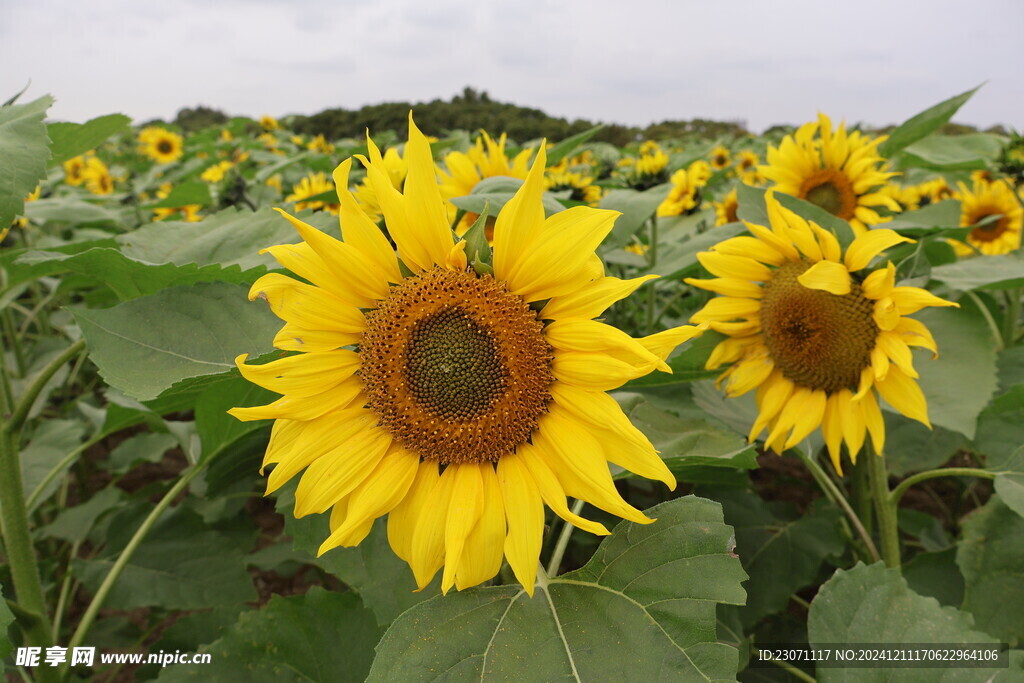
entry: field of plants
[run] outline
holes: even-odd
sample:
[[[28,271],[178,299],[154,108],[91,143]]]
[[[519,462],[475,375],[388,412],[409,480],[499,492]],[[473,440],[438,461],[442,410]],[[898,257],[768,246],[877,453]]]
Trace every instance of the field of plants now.
[[[195,130],[113,114],[81,123],[47,121],[52,98],[14,98],[0,108],[0,523],[0,668],[10,681],[410,681],[415,680],[1024,681],[1024,258],[1024,137],[953,130],[950,121],[974,90],[929,107],[884,135],[843,122],[843,112],[808,112],[805,124],[760,135],[691,133],[614,145],[596,127],[561,139],[515,139],[505,130],[430,129],[412,111],[399,127],[336,140],[285,117],[236,118]],[[856,667],[825,660],[831,646],[870,644],[888,653]]]

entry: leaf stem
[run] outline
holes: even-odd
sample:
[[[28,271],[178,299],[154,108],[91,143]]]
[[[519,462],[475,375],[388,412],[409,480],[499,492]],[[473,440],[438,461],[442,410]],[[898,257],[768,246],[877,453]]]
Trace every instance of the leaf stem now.
[[[776,659],[769,659],[769,661],[786,671],[796,678],[807,683],[817,683],[816,679],[802,670],[788,662]]]
[[[910,487],[920,482],[939,477],[954,476],[967,476],[993,480],[998,473],[978,468],[956,467],[930,470],[918,473],[904,480],[899,484],[888,494],[890,502],[895,506]]]
[[[25,391],[5,428],[9,434],[15,435],[20,431],[36,399],[52,376],[68,361],[85,348],[85,339],[80,339],[49,363],[35,378]]]
[[[825,492],[828,497],[842,509],[864,543],[873,562],[877,562],[880,558],[878,550],[857,514],[852,508],[844,495],[830,479],[815,459],[805,454],[802,449],[796,448],[794,450],[804,462],[815,479]]]
[[[887,567],[892,568],[899,568],[901,562],[898,529],[897,524],[897,507],[891,496],[888,483],[888,474],[884,455],[873,453],[873,449],[869,449],[866,456],[869,460],[869,471],[872,490],[875,503],[882,548],[882,557]]]
[[[575,528],[572,523],[566,521],[559,536],[548,565],[546,573],[547,578],[556,576],[570,538]],[[586,502],[579,498],[574,503],[571,509],[572,513],[576,515],[580,514]]]
[[[84,451],[105,438],[105,435],[100,434],[86,441],[71,451],[59,462],[50,469],[40,483],[36,486],[27,499],[26,505],[28,510],[34,510],[45,490],[52,480],[58,476],[73,463],[76,458]]]
[[[22,347],[9,309],[2,310],[2,321],[5,333],[9,338],[10,347],[13,350],[18,371],[19,377],[24,377],[26,372],[27,366],[23,348]]]
[[[202,472],[212,459],[212,455],[194,466],[180,477],[174,486],[167,492],[142,523],[118,557],[95,594],[72,637],[68,646],[69,650],[81,645],[105,600],[136,550],[170,504],[195,476]]]
[[[995,321],[990,310],[984,304],[974,291],[966,291],[967,295],[979,309],[990,328],[996,345],[996,351],[1000,351],[1005,347],[1003,334],[1000,328]]]

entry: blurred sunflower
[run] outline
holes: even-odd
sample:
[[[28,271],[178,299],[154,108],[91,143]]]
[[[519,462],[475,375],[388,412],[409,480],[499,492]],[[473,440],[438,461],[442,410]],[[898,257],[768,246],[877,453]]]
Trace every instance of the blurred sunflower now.
[[[234,136],[231,131],[225,128],[221,130],[219,138],[220,140],[225,142],[229,142],[234,140]]]
[[[643,190],[668,181],[668,168],[669,159],[667,155],[655,141],[645,141],[640,148],[640,155],[629,167],[629,174],[626,182],[635,189]]]
[[[733,188],[730,192],[724,196],[721,202],[717,201],[713,202],[716,215],[716,220],[715,225],[718,226],[736,222],[740,219],[737,217],[738,203],[737,189]]]
[[[88,157],[85,163],[85,167],[81,172],[84,183],[88,191],[93,194],[100,195],[110,195],[113,191],[114,185],[114,181],[106,164],[101,160],[95,157]]]
[[[711,172],[709,164],[702,160],[697,160],[685,169],[680,169],[673,173],[670,179],[673,186],[666,198],[657,208],[657,216],[663,217],[689,214],[699,210],[701,203],[700,191],[706,184]]]
[[[546,174],[546,188],[551,191],[562,191],[567,190],[571,192],[569,199],[586,203],[592,206],[597,206],[604,192],[600,186],[593,184],[593,178],[586,174],[569,170],[568,164],[563,164],[549,168]]]
[[[760,186],[766,183],[766,179],[758,170],[759,158],[756,153],[750,150],[743,150],[737,156],[735,167],[735,172],[742,182],[748,185],[755,186]]]
[[[231,161],[222,161],[205,169],[200,176],[201,179],[207,182],[214,183],[220,182],[224,178],[227,171],[231,169],[234,165]]]
[[[263,130],[268,132],[280,129],[279,122],[273,117],[269,115],[262,115],[259,120],[259,124],[262,129]]]
[[[91,152],[86,155],[79,155],[68,160],[63,163],[63,168],[65,172],[65,182],[72,186],[81,186],[85,181],[83,174],[86,167],[86,160],[87,156],[91,156]]]
[[[607,461],[674,487],[676,481],[644,435],[632,426],[608,392],[628,380],[668,366],[663,362],[672,349],[702,330],[688,325],[636,340],[594,319],[614,302],[627,296],[648,278],[625,281],[606,276],[594,251],[609,232],[618,213],[586,207],[573,207],[545,219],[542,204],[545,152],[541,148],[523,186],[501,210],[496,223],[491,275],[478,275],[467,263],[464,244],[453,239],[428,142],[410,119],[405,156],[409,170],[402,193],[394,188],[378,148],[368,139],[368,159],[360,157],[377,192],[396,251],[347,190],[351,159],[334,172],[341,208],[343,243],[285,213],[305,242],[268,248],[283,265],[312,285],[275,273],[262,276],[252,287],[250,298],[264,298],[285,323],[274,343],[283,350],[302,352],[262,365],[245,365],[243,355],[235,361],[246,379],[285,396],[270,405],[229,411],[241,420],[276,419],[264,463],[276,465],[268,480],[268,493],[304,469],[295,493],[295,515],[330,512],[331,533],[319,550],[356,545],[366,538],[375,519],[388,514],[388,538],[396,554],[408,563],[422,589],[443,566],[442,591],[472,587],[496,576],[506,556],[517,579],[532,596],[543,536],[545,503],[564,519],[592,533],[608,534],[606,527],[571,513],[565,496],[581,498],[612,514],[640,523],[652,522],[617,494]]]
[[[314,210],[323,209],[333,214],[337,214],[339,210],[339,204],[322,200],[306,201],[311,198],[333,190],[334,186],[324,172],[316,172],[308,175],[295,184],[291,194],[286,197],[284,201],[295,202],[295,210],[300,211],[307,208]]]
[[[920,197],[919,205],[924,206],[928,204],[938,202],[943,200],[957,197],[957,192],[944,177],[938,177],[922,183],[917,186]]]
[[[161,208],[153,209],[154,215],[154,221],[159,221],[178,216],[185,222],[197,222],[203,220],[203,216],[198,213],[202,206],[196,204],[182,206]],[[159,199],[164,199],[168,197],[173,187],[171,183],[163,183],[157,190],[156,194]]]
[[[184,145],[183,138],[176,133],[157,126],[151,126],[143,129],[138,135],[139,147],[140,152],[158,163],[164,164],[174,162],[184,154]]]
[[[968,227],[983,223],[968,234],[967,244],[954,240],[949,240],[959,256],[968,256],[979,252],[986,255],[1004,254],[1017,250],[1021,244],[1021,233],[1024,222],[1024,212],[1012,189],[1004,182],[987,182],[983,180],[976,180],[971,188],[960,182],[961,215],[960,226]]]
[[[374,222],[379,222],[382,216],[380,204],[373,186],[368,177],[365,177],[361,183],[355,187],[355,197],[361,208]],[[407,164],[397,149],[393,147],[386,150],[382,157],[382,161],[394,189],[401,191],[408,171]]]
[[[871,226],[887,220],[877,210],[884,208],[897,213],[900,207],[893,199],[878,191],[897,173],[885,171],[885,160],[877,154],[877,146],[885,140],[885,136],[870,139],[857,131],[847,134],[844,122],[833,132],[831,120],[823,114],[819,114],[818,121],[805,124],[792,136],[787,135],[777,148],[768,146],[767,164],[757,167],[763,176],[775,182],[774,189],[806,200],[849,222],[858,235]]]
[[[329,143],[323,135],[319,134],[311,141],[307,145],[307,149],[324,154],[332,154],[335,150],[335,145]]]
[[[898,243],[912,241],[889,229],[871,229],[855,239],[844,253],[834,235],[781,206],[770,190],[766,197],[771,229],[746,223],[753,236],[733,237],[698,255],[699,262],[718,279],[686,279],[687,283],[720,294],[690,318],[729,336],[714,349],[705,366],[710,370],[729,365],[719,379],[730,398],[755,390],[759,414],[749,433],[751,442],[767,428],[766,446],[779,453],[796,445],[820,425],[833,465],[841,475],[840,448],[844,440],[854,463],[868,432],[878,453],[883,451],[885,432],[876,393],[899,412],[930,427],[925,398],[916,382],[910,346],[924,347],[938,354],[934,339],[923,323],[905,316],[930,306],[957,306],[916,287],[895,286],[895,267],[891,263],[862,274],[876,255]]]
[[[713,148],[709,156],[711,166],[714,170],[718,171],[726,169],[731,164],[731,155],[729,150],[720,145]]]

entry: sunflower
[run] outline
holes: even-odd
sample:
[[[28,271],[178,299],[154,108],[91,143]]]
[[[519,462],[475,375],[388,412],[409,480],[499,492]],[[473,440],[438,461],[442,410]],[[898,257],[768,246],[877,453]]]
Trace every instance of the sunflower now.
[[[957,192],[955,188],[951,186],[945,178],[938,177],[922,183],[916,186],[920,197],[919,204],[921,206],[951,198],[957,198]]]
[[[743,150],[738,154],[734,169],[736,174],[744,184],[755,186],[761,186],[767,182],[766,178],[758,171],[759,158],[756,153],[750,150]]]
[[[700,191],[706,184],[711,172],[709,164],[702,160],[697,160],[685,169],[678,169],[670,178],[673,186],[666,198],[657,208],[657,216],[661,217],[690,214],[700,209],[701,201]]]
[[[563,164],[557,168],[553,166],[547,170],[546,179],[546,186],[549,191],[562,191],[567,190],[571,192],[569,199],[586,203],[592,206],[597,206],[604,192],[600,186],[593,184],[593,177],[587,174],[570,170],[567,165]]]
[[[709,156],[711,166],[714,170],[718,171],[726,169],[731,164],[731,155],[729,150],[720,145],[713,148]]]
[[[892,198],[878,191],[895,173],[885,171],[885,160],[877,154],[877,147],[887,136],[870,139],[859,132],[847,133],[843,122],[834,133],[828,116],[819,113],[818,121],[805,124],[792,136],[787,135],[777,148],[768,146],[767,164],[757,168],[764,177],[775,182],[774,190],[803,199],[850,223],[858,235],[871,226],[887,220],[877,212],[883,208],[897,213],[900,207]]]
[[[382,215],[379,201],[370,180],[367,176],[355,189],[355,197],[361,208],[374,222],[378,222]],[[386,150],[382,157],[383,163],[393,187],[397,190],[401,191],[408,169],[407,164],[397,149],[393,147]]]
[[[139,132],[138,139],[140,144],[139,151],[158,163],[164,164],[174,162],[183,155],[184,147],[183,138],[178,134],[160,127],[150,126]]]
[[[770,190],[766,197],[771,228],[745,223],[753,236],[733,237],[698,255],[699,262],[718,279],[687,279],[686,283],[723,295],[712,299],[690,319],[730,336],[716,347],[705,365],[709,370],[729,365],[719,379],[730,398],[755,390],[759,414],[749,433],[751,442],[767,428],[766,446],[779,453],[797,444],[820,425],[832,461],[841,475],[840,448],[844,440],[854,463],[868,432],[878,453],[883,451],[885,434],[877,395],[903,414],[930,427],[925,398],[917,383],[909,346],[920,346],[937,353],[933,337],[923,323],[905,316],[929,306],[957,306],[917,287],[895,286],[895,267],[891,264],[863,273],[875,256],[894,245],[912,241],[889,229],[875,229],[858,236],[843,253],[835,235],[781,207]]]
[[[312,173],[301,179],[299,183],[294,185],[292,193],[286,197],[284,201],[295,202],[295,210],[300,211],[306,208],[315,210],[322,209],[334,214],[338,213],[340,207],[337,203],[327,202],[323,200],[304,201],[334,189],[334,185],[323,172]]]
[[[453,239],[429,144],[410,118],[405,156],[409,170],[402,193],[393,187],[378,147],[368,139],[368,159],[362,157],[398,253],[347,191],[351,158],[334,172],[341,208],[343,243],[285,213],[305,242],[268,248],[282,264],[312,285],[273,272],[258,279],[249,297],[266,299],[285,324],[274,341],[281,350],[302,352],[261,365],[245,365],[243,355],[235,361],[246,379],[285,396],[270,405],[229,411],[241,420],[276,419],[264,463],[276,465],[268,479],[268,493],[304,469],[296,490],[295,515],[330,512],[330,534],[319,550],[360,544],[377,518],[388,514],[388,539],[396,554],[409,563],[420,589],[443,567],[442,590],[474,586],[495,577],[505,556],[517,578],[532,595],[542,541],[545,503],[561,517],[583,529],[605,535],[607,528],[570,512],[565,496],[581,498],[608,512],[639,523],[652,522],[616,493],[607,461],[674,486],[674,478],[651,445],[604,392],[660,368],[672,348],[702,331],[688,325],[636,340],[594,319],[615,301],[624,298],[646,280],[606,277],[594,251],[610,231],[617,212],[577,206],[543,218],[545,151],[541,148],[524,184],[497,216],[491,276],[469,268],[464,242]]]
[[[335,145],[328,142],[322,134],[318,134],[314,139],[307,144],[307,149],[324,154],[332,154],[335,150]]]
[[[983,180],[976,180],[971,188],[960,182],[961,214],[960,226],[965,227],[974,226],[987,220],[984,224],[974,228],[967,236],[967,244],[954,240],[949,240],[959,256],[973,255],[976,251],[987,255],[1004,254],[1017,250],[1021,244],[1021,233],[1024,222],[1024,212],[1013,191],[1005,182],[987,182]]]
[[[279,122],[273,117],[269,115],[262,115],[259,120],[259,124],[262,129],[267,132],[277,130],[280,128]]]
[[[668,178],[668,169],[669,157],[655,141],[645,141],[640,148],[640,156],[628,166],[629,173],[626,179],[628,184],[634,189],[643,190],[665,182]]]
[[[107,166],[103,161],[95,157],[87,157],[85,167],[81,172],[84,183],[90,193],[98,195],[108,195],[113,192],[114,182]]]
[[[225,176],[227,171],[235,165],[231,162],[225,160],[212,165],[201,173],[200,178],[206,182],[215,183],[220,182]]]
[[[740,219],[737,217],[738,203],[737,189],[733,188],[729,193],[725,195],[721,202],[715,201],[713,205],[715,209],[716,217],[715,225],[718,226],[736,222]]]
[[[175,207],[166,207],[153,209],[154,215],[154,221],[160,221],[180,215],[180,218],[186,222],[197,222],[202,220],[203,216],[198,213],[202,205],[194,204]],[[159,199],[164,199],[168,197],[173,187],[172,183],[168,182],[163,184],[157,189],[156,194]]]
[[[83,174],[87,164],[86,158],[91,155],[91,153],[84,156],[80,155],[72,158],[63,163],[63,168],[65,172],[65,182],[72,186],[81,186],[85,181]]]

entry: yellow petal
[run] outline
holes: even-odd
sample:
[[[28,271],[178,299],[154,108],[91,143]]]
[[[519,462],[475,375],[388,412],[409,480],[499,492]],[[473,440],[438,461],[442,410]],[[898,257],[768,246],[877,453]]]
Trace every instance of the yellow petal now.
[[[698,252],[697,257],[699,262],[710,272],[718,277],[733,278],[751,281],[766,282],[771,278],[771,271],[768,267],[749,257],[720,254],[713,251],[711,252]]]
[[[334,351],[294,355],[261,365],[246,365],[243,361],[247,358],[247,354],[242,354],[234,360],[243,377],[251,382],[271,391],[296,397],[310,397],[333,388],[352,375],[359,368],[359,355],[352,351],[343,349]]]
[[[841,446],[843,434],[842,425],[840,395],[836,393],[828,398],[822,423],[822,431],[830,458],[837,473],[842,477],[843,473],[841,461]]]
[[[918,421],[927,426],[931,427],[928,417],[926,399],[918,384],[898,368],[892,367],[884,380],[876,382],[876,389],[883,399],[905,416]]]
[[[278,273],[270,273],[260,277],[251,287],[249,295],[250,300],[261,298],[267,301],[274,314],[286,321],[307,329],[333,331],[354,334],[360,334],[365,328],[365,317],[361,311],[325,290],[298,281]]]
[[[388,516],[388,540],[396,555],[411,565],[413,536],[417,522],[431,492],[439,479],[437,462],[432,461],[423,461],[418,464],[415,476],[406,495]]]
[[[515,454],[505,454],[498,460],[497,475],[501,490],[501,499],[505,506],[505,516],[508,522],[508,529],[504,544],[504,553],[514,574],[531,598],[534,591],[536,574],[543,541],[544,525],[544,508],[541,496],[522,458]]]
[[[586,353],[566,351],[558,351],[551,364],[552,375],[559,380],[580,388],[601,391],[608,391],[619,387],[626,382],[649,373],[656,367],[656,360],[645,367],[639,367],[634,364],[623,361],[603,353]]]
[[[569,318],[592,319],[600,315],[615,302],[627,297],[643,284],[658,276],[649,275],[627,280],[612,277],[606,277],[587,284],[571,294],[553,297],[542,310],[540,315],[541,319],[556,319]]]
[[[435,166],[428,141],[415,124],[410,110],[409,117],[409,134],[404,156],[408,169],[403,188],[407,217],[415,217],[414,221],[416,234],[429,258],[435,264],[443,264],[448,256],[454,243],[452,234],[443,201],[438,188]]]
[[[853,393],[847,389],[842,389],[837,394],[838,412],[842,433],[852,462],[856,463],[857,457],[863,445],[865,434],[865,422],[860,404],[853,401]]]
[[[401,281],[402,277],[395,252],[379,227],[366,215],[348,189],[348,178],[352,162],[351,157],[342,162],[332,174],[340,203],[339,216],[342,234],[346,244],[353,246],[373,263],[387,281],[396,283]]]
[[[730,297],[716,297],[709,300],[701,310],[691,316],[690,321],[697,323],[716,321],[727,321],[751,316],[759,313],[761,308],[761,301],[754,299],[745,299]]]
[[[484,489],[479,467],[474,463],[450,464],[442,476],[442,482],[447,475],[453,478],[451,495],[445,527],[445,562],[442,580],[442,592],[446,593],[455,585],[455,575],[464,550],[466,539],[480,518],[483,508]]]
[[[330,351],[349,345],[357,343],[361,337],[361,333],[353,332],[342,332],[327,330],[310,330],[293,323],[286,323],[275,336],[273,342],[275,347],[286,351],[317,352]]]
[[[890,296],[895,282],[895,267],[890,261],[885,268],[874,271],[865,278],[862,284],[862,289],[864,296],[870,299],[878,300]]]
[[[383,429],[372,427],[358,432],[342,444],[315,460],[304,472],[296,489],[295,516],[299,517],[312,513],[323,513],[342,497],[349,494],[370,475],[391,445],[392,437]]]
[[[859,403],[864,422],[871,437],[873,445],[877,454],[882,454],[885,441],[885,430],[884,421],[876,398],[874,392],[869,392],[865,396]],[[899,371],[895,369],[894,373]]]
[[[851,292],[851,281],[849,272],[843,264],[827,260],[821,260],[816,263],[797,278],[799,283],[808,289],[825,291],[835,295],[843,296]]]
[[[271,463],[277,463],[267,480],[267,494],[272,493],[299,472],[349,439],[369,428],[376,422],[375,415],[361,408],[338,410],[308,421],[290,421],[278,420],[272,433],[271,442],[264,460],[264,468]],[[277,424],[295,425],[278,432]]]
[[[584,518],[572,513],[567,504],[565,490],[554,473],[533,444],[526,443],[517,446],[515,456],[521,458],[522,463],[529,472],[533,481],[545,503],[560,517],[580,529],[596,535],[606,535],[610,533],[604,525]],[[506,455],[502,459],[510,457]]]
[[[895,303],[900,315],[908,315],[916,312],[926,307],[959,307],[959,304],[942,299],[921,288],[901,286],[903,287],[894,287],[890,296]]]
[[[477,585],[494,577],[500,569],[503,561],[503,549],[506,536],[506,518],[503,497],[494,466],[489,461],[475,465],[480,473],[483,484],[483,505],[479,519],[467,537],[455,576],[456,587],[461,590]]]
[[[542,144],[524,183],[512,198],[502,208],[495,221],[493,263],[496,277],[500,280],[507,280],[508,273],[513,270],[539,237],[544,227],[544,213],[542,198],[545,186],[544,174],[546,165],[546,152]]]
[[[899,322],[901,315],[893,298],[889,296],[885,296],[875,302],[873,309],[873,318],[875,322],[881,330],[886,331],[894,329]]]
[[[892,230],[886,229],[873,229],[856,238],[850,245],[845,256],[845,263],[849,271],[853,272],[865,268],[881,252],[901,243],[914,241]]]
[[[347,407],[361,393],[362,385],[358,380],[349,379],[326,391],[308,397],[284,396],[265,406],[241,407],[233,408],[227,412],[240,421],[249,421],[271,419],[286,419],[304,421],[319,417],[328,412]]]
[[[415,512],[417,516],[410,551],[410,564],[419,590],[425,589],[444,562],[446,526],[446,522],[454,488],[455,470],[449,467],[434,483],[429,492],[425,494],[423,503]]]
[[[909,378],[917,378],[918,374],[913,367],[913,361],[912,354],[909,347],[896,332],[881,332],[876,339],[876,348],[880,348],[890,360],[906,374]]]
[[[686,325],[675,327],[637,340],[641,345],[660,359],[664,361],[680,344],[700,336],[708,329],[708,325],[702,324],[697,326]]]
[[[659,363],[660,359],[648,350],[639,342],[620,330],[600,322],[589,320],[564,320],[552,322],[544,330],[544,335],[550,345],[555,348],[569,351],[592,352],[603,352],[615,355],[617,357],[626,356],[623,360],[631,358],[647,363]]]
[[[685,282],[690,285],[726,296],[759,299],[764,295],[761,285],[749,281],[733,278],[718,278],[707,280],[692,278],[684,278]]]
[[[786,442],[785,448],[791,448],[808,436],[812,431],[820,425],[823,419],[827,400],[825,392],[820,390],[816,390],[811,393],[802,410],[794,423],[793,430]]]

